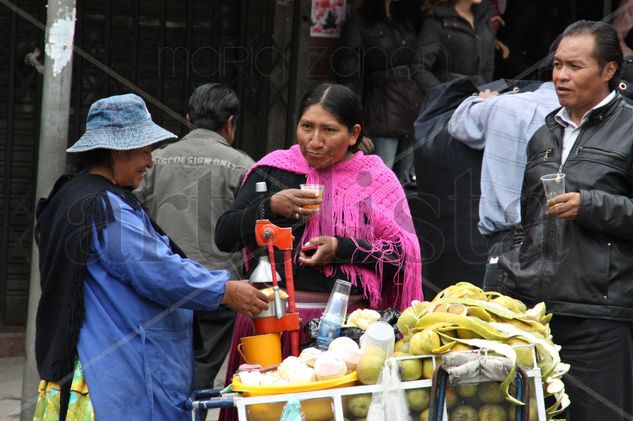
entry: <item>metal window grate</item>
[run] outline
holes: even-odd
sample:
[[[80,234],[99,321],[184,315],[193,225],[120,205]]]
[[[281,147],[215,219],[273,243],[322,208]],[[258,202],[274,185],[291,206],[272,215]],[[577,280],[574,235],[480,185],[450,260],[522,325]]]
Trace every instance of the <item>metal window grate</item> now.
[[[186,109],[186,102],[193,88],[206,82],[220,82],[235,89],[243,102],[235,145],[258,159],[271,148],[290,143],[284,137],[286,121],[291,121],[294,90],[292,84],[296,77],[296,50],[291,43],[299,23],[299,13],[293,13],[291,25],[281,31],[275,30],[277,9],[288,10],[297,5],[294,1],[277,2],[273,0],[252,1],[244,0],[183,1],[167,0],[77,0],[77,18],[75,32],[75,44],[107,67],[148,93],[174,113],[166,113],[164,108],[147,101],[154,120],[169,130],[183,136],[188,129],[173,115],[184,116]],[[9,41],[0,43],[0,67],[0,157],[2,161],[0,198],[0,330],[21,329],[26,322],[38,141],[42,77],[33,64],[43,60],[43,52],[29,64],[25,63],[25,56],[37,49],[43,51],[44,32],[4,5],[0,5],[0,39]],[[73,76],[68,144],[73,143],[84,131],[86,114],[91,103],[102,97],[131,91],[129,87],[76,53],[73,59]],[[47,3],[37,0],[13,0],[12,3],[45,25]]]

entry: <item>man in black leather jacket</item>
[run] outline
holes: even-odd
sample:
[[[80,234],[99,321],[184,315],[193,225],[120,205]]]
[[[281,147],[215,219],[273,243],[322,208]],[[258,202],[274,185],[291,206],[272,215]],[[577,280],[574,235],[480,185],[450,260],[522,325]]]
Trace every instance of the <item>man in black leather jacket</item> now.
[[[547,116],[545,125],[534,134],[528,145],[528,161],[523,182],[522,213],[525,237],[521,246],[501,258],[500,264],[508,274],[500,290],[531,305],[542,300],[555,315],[550,324],[555,343],[561,344],[561,359],[571,365],[571,370],[565,378],[566,388],[571,400],[570,420],[629,420],[633,411],[633,151],[633,109],[615,92],[623,58],[615,31],[606,23],[581,21],[568,27],[559,40],[554,56],[553,80],[562,108]],[[546,203],[540,176],[558,172],[565,173],[566,193]]]

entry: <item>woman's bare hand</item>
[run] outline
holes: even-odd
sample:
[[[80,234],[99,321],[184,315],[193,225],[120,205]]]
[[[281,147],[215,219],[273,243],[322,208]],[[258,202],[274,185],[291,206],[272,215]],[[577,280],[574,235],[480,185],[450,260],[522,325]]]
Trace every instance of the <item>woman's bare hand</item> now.
[[[501,41],[497,39],[495,39],[495,48],[500,51],[503,60],[505,60],[509,58],[510,54],[510,49],[506,44]]]
[[[248,283],[248,281],[241,281],[231,280],[226,282],[224,296],[221,303],[232,309],[249,317],[255,315],[268,308],[268,302],[266,296],[259,290]]]
[[[299,257],[300,262],[308,266],[321,266],[330,264],[335,258],[338,247],[338,240],[336,237],[328,236],[321,236],[319,237],[315,237],[309,240],[305,245],[317,245],[318,247],[316,251],[310,256],[305,255],[305,253],[301,253]]]

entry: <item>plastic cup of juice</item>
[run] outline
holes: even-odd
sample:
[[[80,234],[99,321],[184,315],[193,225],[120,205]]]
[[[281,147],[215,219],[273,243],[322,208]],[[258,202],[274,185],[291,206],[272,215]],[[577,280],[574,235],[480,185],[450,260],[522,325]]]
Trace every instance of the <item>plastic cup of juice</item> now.
[[[324,187],[324,185],[318,184],[301,184],[300,186],[301,190],[312,191],[317,193],[318,194],[318,198],[322,199],[323,195]],[[319,209],[320,205],[316,204],[312,204],[310,205],[305,205],[304,208],[309,209]]]
[[[561,173],[551,174],[545,175],[541,177],[548,207],[554,207],[550,204],[554,198],[565,193],[565,174]]]

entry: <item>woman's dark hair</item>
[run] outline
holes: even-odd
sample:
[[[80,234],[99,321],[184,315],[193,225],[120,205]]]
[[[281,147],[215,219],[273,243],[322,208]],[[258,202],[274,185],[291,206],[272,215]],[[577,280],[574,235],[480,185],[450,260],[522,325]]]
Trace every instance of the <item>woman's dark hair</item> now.
[[[188,118],[194,128],[202,128],[214,131],[220,131],[225,125],[230,116],[234,116],[236,119],[240,111],[240,101],[234,91],[218,83],[207,83],[196,88],[189,99],[187,110]]]
[[[108,149],[99,148],[83,152],[70,154],[70,164],[71,172],[77,174],[96,166],[102,166],[108,168],[112,168],[112,150]]]
[[[308,108],[314,105],[319,105],[334,116],[339,122],[347,127],[351,133],[357,123],[362,127],[356,144],[349,147],[349,151],[357,151],[363,137],[363,115],[361,102],[358,96],[350,89],[343,85],[328,83],[322,83],[312,87],[304,96],[300,104],[298,111],[299,120]]]
[[[616,63],[616,70],[613,77],[609,82],[609,90],[615,90],[620,80],[620,75],[622,68],[623,56],[619,40],[617,33],[613,27],[605,22],[595,21],[580,20],[568,26],[560,36],[553,43],[552,48],[556,51],[561,40],[566,37],[574,37],[584,35],[592,35],[595,42],[593,54],[599,65],[602,70],[606,64],[612,61]]]

